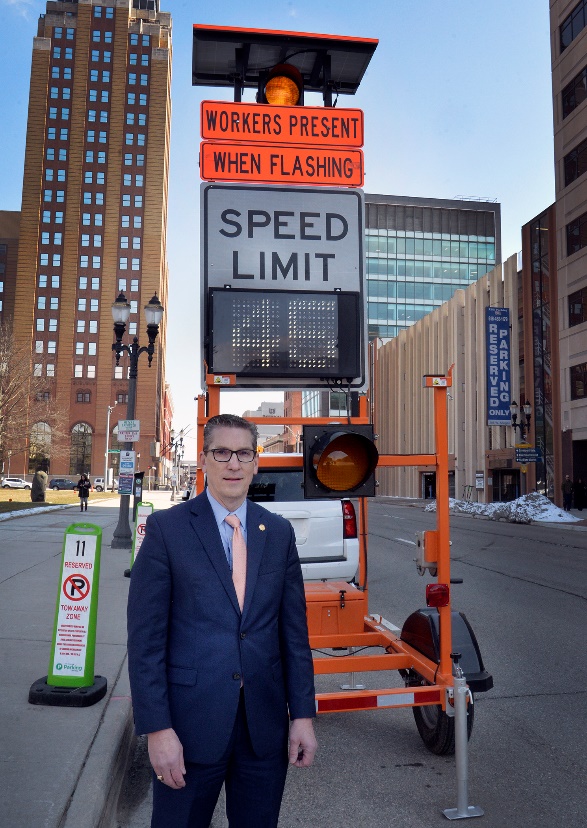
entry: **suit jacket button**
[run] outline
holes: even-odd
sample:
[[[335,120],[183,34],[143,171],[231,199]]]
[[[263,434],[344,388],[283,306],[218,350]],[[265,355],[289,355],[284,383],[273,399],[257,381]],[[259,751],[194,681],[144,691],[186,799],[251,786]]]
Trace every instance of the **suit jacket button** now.
[[[240,639],[243,640],[246,638],[246,634],[245,632],[241,632],[240,635]]]
[[[232,677],[233,677],[234,680],[239,680],[241,679],[241,675],[240,674],[235,672]]]

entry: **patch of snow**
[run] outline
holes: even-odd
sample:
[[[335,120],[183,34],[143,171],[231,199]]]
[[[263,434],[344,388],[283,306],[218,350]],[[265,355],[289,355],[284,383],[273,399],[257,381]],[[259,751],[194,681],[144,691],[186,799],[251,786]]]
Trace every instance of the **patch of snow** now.
[[[33,507],[29,509],[16,510],[16,511],[0,514],[0,522],[17,517],[23,517],[50,511],[61,510],[75,504],[62,504],[64,505],[59,505],[39,507]]]
[[[581,520],[556,506],[545,496],[534,492],[509,502],[485,504],[453,499],[449,500],[450,509],[453,514],[466,514],[485,517],[492,520],[500,520],[515,523],[549,522],[553,523],[576,522]],[[436,511],[436,500],[424,508],[427,511]]]

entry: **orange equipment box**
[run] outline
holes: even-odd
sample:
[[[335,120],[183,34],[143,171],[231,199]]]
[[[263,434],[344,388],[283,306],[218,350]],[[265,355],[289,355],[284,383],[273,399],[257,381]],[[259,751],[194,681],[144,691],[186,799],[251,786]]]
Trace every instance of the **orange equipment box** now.
[[[326,583],[305,583],[305,590],[309,631],[310,637],[315,636],[361,633],[364,631],[364,618],[368,613],[368,602],[367,593],[358,589],[345,581],[335,581]]]

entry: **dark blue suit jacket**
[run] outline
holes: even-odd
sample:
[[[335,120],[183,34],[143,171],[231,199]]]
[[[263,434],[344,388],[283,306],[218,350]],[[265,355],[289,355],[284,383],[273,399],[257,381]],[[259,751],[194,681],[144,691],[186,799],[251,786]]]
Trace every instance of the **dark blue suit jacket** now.
[[[315,716],[313,668],[308,639],[303,583],[293,530],[289,522],[250,501],[247,506],[247,575],[245,601],[241,616],[223,544],[206,493],[192,500],[148,517],[145,538],[132,569],[128,607],[128,661],[136,731],[139,735],[173,727],[183,745],[185,760],[200,763],[218,762],[226,750],[235,720],[242,678],[248,726],[255,754],[262,757],[283,747],[288,729],[288,707],[290,719]]]

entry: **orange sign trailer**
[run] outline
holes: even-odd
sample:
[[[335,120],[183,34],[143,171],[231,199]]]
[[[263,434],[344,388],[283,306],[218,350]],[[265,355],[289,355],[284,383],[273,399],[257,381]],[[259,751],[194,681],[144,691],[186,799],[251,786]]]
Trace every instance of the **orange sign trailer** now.
[[[464,616],[451,610],[448,462],[447,390],[452,384],[452,368],[447,376],[425,376],[424,387],[432,389],[434,396],[435,453],[419,455],[379,455],[379,467],[430,465],[436,469],[437,523],[435,531],[425,533],[425,546],[420,564],[436,576],[436,583],[428,584],[426,591],[428,608],[414,613],[407,619],[401,631],[380,616],[369,611],[367,573],[368,512],[366,498],[359,498],[360,563],[358,588],[346,582],[308,583],[305,587],[310,638],[316,675],[365,672],[399,671],[405,686],[372,690],[351,688],[316,695],[316,712],[323,713],[412,706],[418,730],[427,747],[436,754],[453,753],[455,744],[453,700],[454,688],[452,649],[455,644],[463,657],[462,665],[470,690],[481,692],[492,688],[492,677],[485,670],[474,634]],[[234,375],[219,376],[207,375],[208,395],[198,397],[198,445],[203,445],[203,428],[209,418],[219,413],[220,389],[236,385]],[[255,423],[285,425],[299,423],[299,418],[265,418],[250,418]],[[360,397],[359,416],[350,418],[354,425],[369,423],[366,397]],[[260,454],[260,467],[283,465],[282,457]],[[316,653],[327,649],[348,650],[349,656],[334,658]],[[288,457],[288,466],[303,465],[302,457]],[[331,424],[331,418],[311,418],[311,424]],[[376,648],[376,653],[354,654],[355,648]],[[202,472],[198,469],[197,490],[202,492],[204,484]],[[469,735],[472,727],[473,709],[470,703],[467,727]]]

